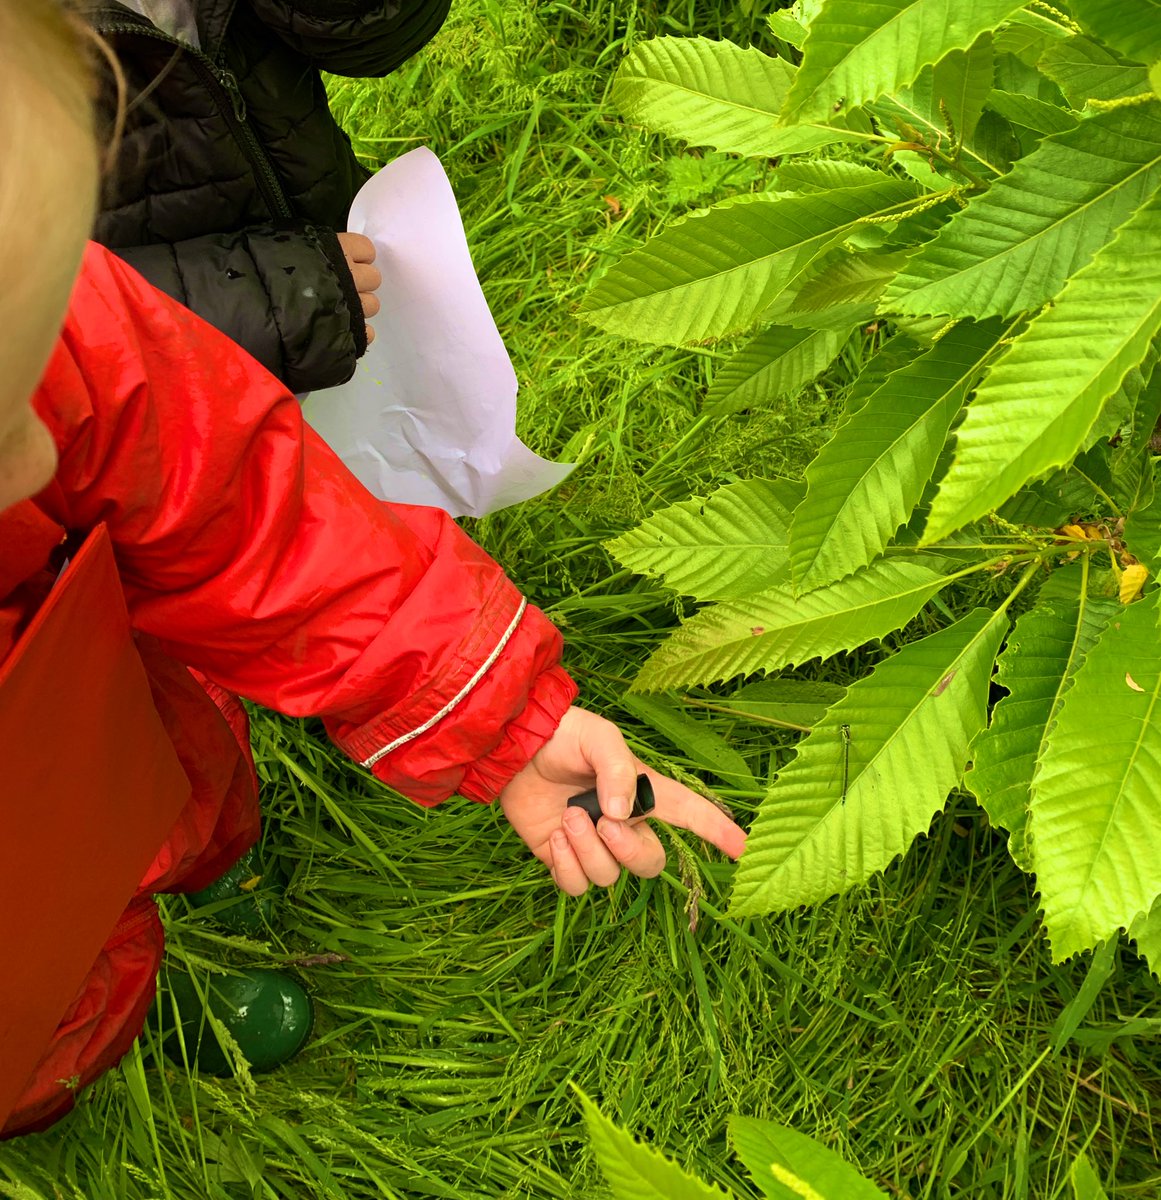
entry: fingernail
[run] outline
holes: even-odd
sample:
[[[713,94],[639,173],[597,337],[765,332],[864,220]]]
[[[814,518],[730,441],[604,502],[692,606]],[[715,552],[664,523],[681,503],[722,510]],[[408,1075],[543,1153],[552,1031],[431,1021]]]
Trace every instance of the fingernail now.
[[[615,822],[606,817],[598,822],[596,828],[599,835],[605,843],[611,845],[615,842],[617,834],[617,826]]]
[[[630,797],[619,796],[611,798],[610,807],[612,811],[610,815],[617,819],[622,820],[628,819],[631,814],[633,806],[633,801]]]

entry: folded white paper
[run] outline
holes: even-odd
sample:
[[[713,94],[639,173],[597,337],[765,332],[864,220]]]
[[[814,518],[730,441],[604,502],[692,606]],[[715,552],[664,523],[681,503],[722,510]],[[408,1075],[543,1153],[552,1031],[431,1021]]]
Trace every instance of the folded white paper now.
[[[369,322],[376,335],[349,383],[309,395],[303,407],[307,419],[372,493],[386,500],[442,507],[454,516],[479,516],[526,499],[561,483],[574,465],[548,462],[523,445],[515,431],[517,378],[476,277],[454,194],[437,156],[421,147],[385,166],[360,190],[350,213],[349,230],[367,235],[376,245],[381,311]]]

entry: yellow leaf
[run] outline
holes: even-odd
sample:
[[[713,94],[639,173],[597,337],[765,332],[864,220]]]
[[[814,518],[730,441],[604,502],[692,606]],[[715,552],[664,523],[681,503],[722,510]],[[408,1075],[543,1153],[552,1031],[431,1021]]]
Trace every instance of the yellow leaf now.
[[[1133,690],[1139,693],[1143,693],[1145,689],[1138,684],[1128,672],[1126,672],[1125,679],[1126,684]]]
[[[1087,540],[1088,536],[1084,528],[1079,525],[1073,524],[1066,524],[1061,529],[1061,533],[1073,538],[1083,539]]]
[[[262,875],[255,875],[238,884],[239,890],[245,892],[251,892],[262,882]]]
[[[1122,604],[1129,604],[1140,592],[1148,577],[1148,571],[1146,567],[1138,562],[1126,567],[1120,579],[1119,590],[1119,598]]]

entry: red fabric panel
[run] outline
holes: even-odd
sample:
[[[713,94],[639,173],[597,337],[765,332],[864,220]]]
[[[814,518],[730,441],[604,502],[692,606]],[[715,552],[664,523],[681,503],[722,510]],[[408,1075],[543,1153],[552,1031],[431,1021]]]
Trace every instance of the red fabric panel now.
[[[6,1124],[0,1121],[0,1139],[40,1131],[66,1115],[73,1107],[78,1092],[120,1061],[140,1032],[154,997],[163,946],[163,930],[154,902],[147,897],[134,901],[96,958],[81,989],[65,1013],[47,1050],[39,1061]]]
[[[0,820],[0,1057],[0,1126],[4,1122],[36,1063],[190,793],[190,786],[155,709],[145,675],[130,634],[128,619],[107,535],[100,526],[91,534],[0,669],[0,744],[4,749]]]

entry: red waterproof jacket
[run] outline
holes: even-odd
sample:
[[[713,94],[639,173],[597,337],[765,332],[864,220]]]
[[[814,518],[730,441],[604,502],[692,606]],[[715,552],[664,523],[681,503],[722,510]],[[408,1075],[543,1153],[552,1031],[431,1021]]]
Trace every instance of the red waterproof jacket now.
[[[168,797],[179,816],[142,877],[125,895],[129,907],[104,947],[90,946],[90,975],[63,1015],[55,1039],[9,1115],[0,1103],[0,1130],[40,1126],[70,1108],[72,1091],[115,1062],[136,1035],[150,1001],[161,941],[149,892],[195,890],[227,866],[257,836],[252,768],[237,748],[245,742],[245,717],[235,693],[291,715],[320,715],[335,743],[386,783],[425,805],[455,793],[490,801],[553,732],[576,690],[558,664],[561,637],[541,613],[527,604],[498,566],[439,509],[381,503],[368,493],[302,420],[297,402],[275,379],[218,331],[157,291],[111,254],[92,244],[88,249],[60,341],[34,401],[59,446],[60,464],[55,481],[39,497],[0,514],[0,741],[8,755],[13,734],[5,729],[5,661],[31,660],[54,604],[63,629],[69,587],[88,586],[83,649],[113,640],[118,608],[127,615],[137,670],[153,695],[151,714],[132,718],[142,730],[157,714],[189,782],[190,798]],[[23,699],[19,754],[35,779],[48,778],[76,739],[46,727],[40,740],[27,735],[30,707]],[[14,836],[35,842],[37,826],[14,821],[34,801],[0,782],[0,855],[20,861]],[[93,794],[58,783],[60,805],[83,815],[128,803],[103,772]],[[87,680],[73,724],[84,726],[116,693]],[[99,890],[107,863],[95,858],[68,886]],[[105,555],[117,586],[99,583]],[[64,557],[75,559],[55,584]],[[21,968],[34,981],[38,963]],[[28,845],[26,856],[52,850]]]

